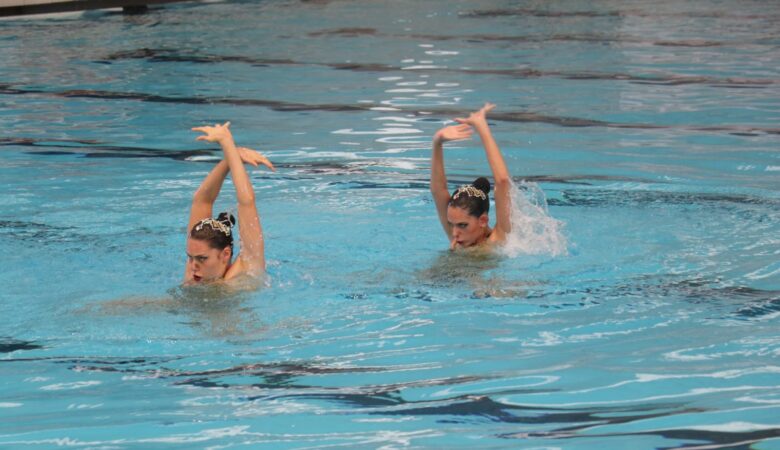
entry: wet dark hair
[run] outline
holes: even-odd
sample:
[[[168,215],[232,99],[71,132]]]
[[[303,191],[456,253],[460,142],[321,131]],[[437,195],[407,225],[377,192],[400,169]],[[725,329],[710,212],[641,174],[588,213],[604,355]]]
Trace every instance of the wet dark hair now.
[[[488,194],[491,188],[490,182],[484,177],[478,177],[472,184],[461,186],[453,192],[448,203],[449,206],[458,207],[466,210],[471,216],[478,217],[489,212],[490,202]],[[475,193],[474,189],[484,193],[484,199]]]
[[[233,250],[233,239],[232,226],[236,223],[234,215],[225,212],[221,212],[216,219],[212,218],[207,218],[200,221],[194,225],[189,234],[190,238],[206,241],[211,248],[221,250],[229,246],[232,254]],[[214,221],[224,226],[214,225]]]

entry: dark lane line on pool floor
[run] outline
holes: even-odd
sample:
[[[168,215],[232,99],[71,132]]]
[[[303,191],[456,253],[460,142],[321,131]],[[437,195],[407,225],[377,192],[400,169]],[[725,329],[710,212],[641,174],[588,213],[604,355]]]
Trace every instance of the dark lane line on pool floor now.
[[[730,77],[726,78],[707,76],[670,74],[666,75],[635,75],[624,73],[615,73],[588,71],[575,72],[555,71],[543,71],[531,68],[493,69],[449,68],[444,66],[427,68],[427,71],[458,73],[469,75],[496,75],[522,79],[537,78],[559,78],[571,80],[595,81],[604,80],[625,81],[638,84],[646,84],[672,86],[695,84],[721,88],[759,88],[780,84],[780,80],[761,78]],[[229,55],[191,54],[184,53],[180,50],[140,48],[140,49],[111,53],[105,59],[94,62],[106,64],[125,59],[145,59],[152,63],[179,62],[206,64],[216,64],[226,62],[239,62],[259,67],[284,66],[319,66],[339,70],[346,70],[358,72],[408,72],[405,67],[372,63],[365,64],[357,63],[317,63],[303,62],[286,59],[271,59]],[[474,39],[488,39],[512,41],[523,38],[488,36],[475,36]],[[420,39],[436,40],[442,37],[419,35]],[[666,46],[683,46],[678,43],[667,43]],[[343,30],[330,30],[337,35]],[[318,33],[310,33],[314,38]]]
[[[705,48],[720,47],[740,48],[751,47],[776,47],[776,38],[772,35],[749,41],[719,41],[699,39],[663,40],[653,40],[621,34],[613,34],[609,35],[588,33],[536,35],[503,35],[483,34],[461,35],[429,34],[386,34],[372,28],[336,28],[311,32],[306,35],[312,37],[335,36],[339,37],[354,38],[366,36],[435,41],[462,41],[470,43],[497,42],[526,43],[579,42],[599,44],[617,44],[624,46],[631,44],[640,47],[654,46],[671,47]]]
[[[35,350],[44,348],[43,346],[36,343],[32,341],[19,340],[7,337],[0,337],[0,353],[10,353],[22,350]]]
[[[237,106],[265,107],[278,112],[310,112],[314,111],[335,112],[365,112],[372,111],[372,107],[363,105],[326,104],[305,104],[270,100],[248,99],[235,99],[219,97],[181,97],[163,96],[143,93],[94,90],[77,90],[51,91],[14,88],[8,85],[0,85],[0,95],[26,95],[68,98],[90,98],[108,100],[122,100],[160,103],[209,105],[222,104]],[[772,128],[756,126],[734,125],[712,126],[680,126],[634,123],[620,123],[569,117],[550,116],[530,112],[516,111],[491,114],[491,120],[497,121],[523,123],[543,123],[566,127],[600,127],[626,129],[665,130],[675,129],[684,131],[705,132],[726,132],[732,135],[746,137],[760,136],[762,134],[780,135],[780,128]],[[429,116],[454,117],[462,114],[462,110],[438,108],[411,109],[407,108],[397,108],[399,113],[416,114],[424,112]]]
[[[650,12],[638,9],[610,9],[603,11],[558,11],[546,9],[519,8],[484,9],[458,13],[459,17],[466,18],[488,18],[522,16],[527,16],[549,18],[586,18],[609,17],[621,18],[632,17],[657,18],[657,19],[674,17],[689,20],[695,18],[722,19],[737,19],[742,21],[767,20],[771,15],[732,14],[715,11],[700,11],[662,12],[657,8]]]

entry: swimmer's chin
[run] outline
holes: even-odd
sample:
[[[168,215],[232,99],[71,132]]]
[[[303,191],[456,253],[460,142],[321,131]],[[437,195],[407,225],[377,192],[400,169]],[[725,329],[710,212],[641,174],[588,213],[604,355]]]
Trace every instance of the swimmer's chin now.
[[[488,241],[483,241],[478,243],[473,243],[469,245],[465,245],[457,242],[452,242],[449,248],[450,252],[457,253],[471,254],[474,253],[491,253],[496,250],[496,245]]]
[[[205,285],[212,284],[221,280],[209,280],[202,278],[204,277],[197,276],[193,276],[190,280],[185,280],[182,284],[182,286],[192,286]]]
[[[198,276],[193,275],[192,279],[184,280],[180,287],[210,286],[215,285],[235,285],[260,287],[268,284],[268,280],[266,272],[263,269],[251,272],[245,272],[228,280],[224,278],[212,278],[208,279]]]
[[[462,241],[458,241],[452,240],[450,246],[450,250],[466,250],[478,247],[480,247],[482,243],[472,242],[474,243],[466,243]]]

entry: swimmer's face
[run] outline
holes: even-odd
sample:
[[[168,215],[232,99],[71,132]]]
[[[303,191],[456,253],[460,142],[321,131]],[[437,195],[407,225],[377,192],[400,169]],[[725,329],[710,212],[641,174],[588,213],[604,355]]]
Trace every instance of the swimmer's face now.
[[[454,247],[470,247],[480,243],[485,238],[488,224],[488,217],[485,213],[479,217],[475,217],[469,214],[466,209],[453,206],[448,206],[447,211],[447,219],[452,231]]]
[[[210,247],[206,241],[190,238],[187,242],[186,250],[187,256],[187,265],[192,278],[192,282],[198,283],[215,281],[223,277],[230,261],[231,253],[229,246],[221,250]]]

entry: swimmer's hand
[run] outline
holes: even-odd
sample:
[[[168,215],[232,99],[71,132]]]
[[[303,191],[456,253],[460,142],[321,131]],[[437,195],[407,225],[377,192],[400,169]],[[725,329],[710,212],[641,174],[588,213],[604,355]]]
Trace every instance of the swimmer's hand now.
[[[459,125],[447,126],[437,131],[434,136],[434,143],[441,144],[450,141],[467,139],[471,137],[473,133],[473,130],[471,126],[467,124],[461,124]]]
[[[246,147],[238,147],[237,149],[241,158],[244,163],[249,164],[256,167],[261,164],[267,167],[271,170],[275,172],[276,170],[272,163],[263,155],[261,153]]]
[[[221,125],[217,123],[213,126],[192,127],[192,131],[195,131],[205,133],[205,135],[196,137],[196,140],[200,141],[217,142],[222,142],[226,140],[232,140],[232,135],[229,129],[230,123],[229,121]]]
[[[485,103],[483,107],[477,111],[472,113],[466,118],[454,118],[455,121],[461,124],[468,125],[478,128],[482,126],[487,126],[487,121],[486,119],[487,113],[494,109],[497,105],[490,103]]]

